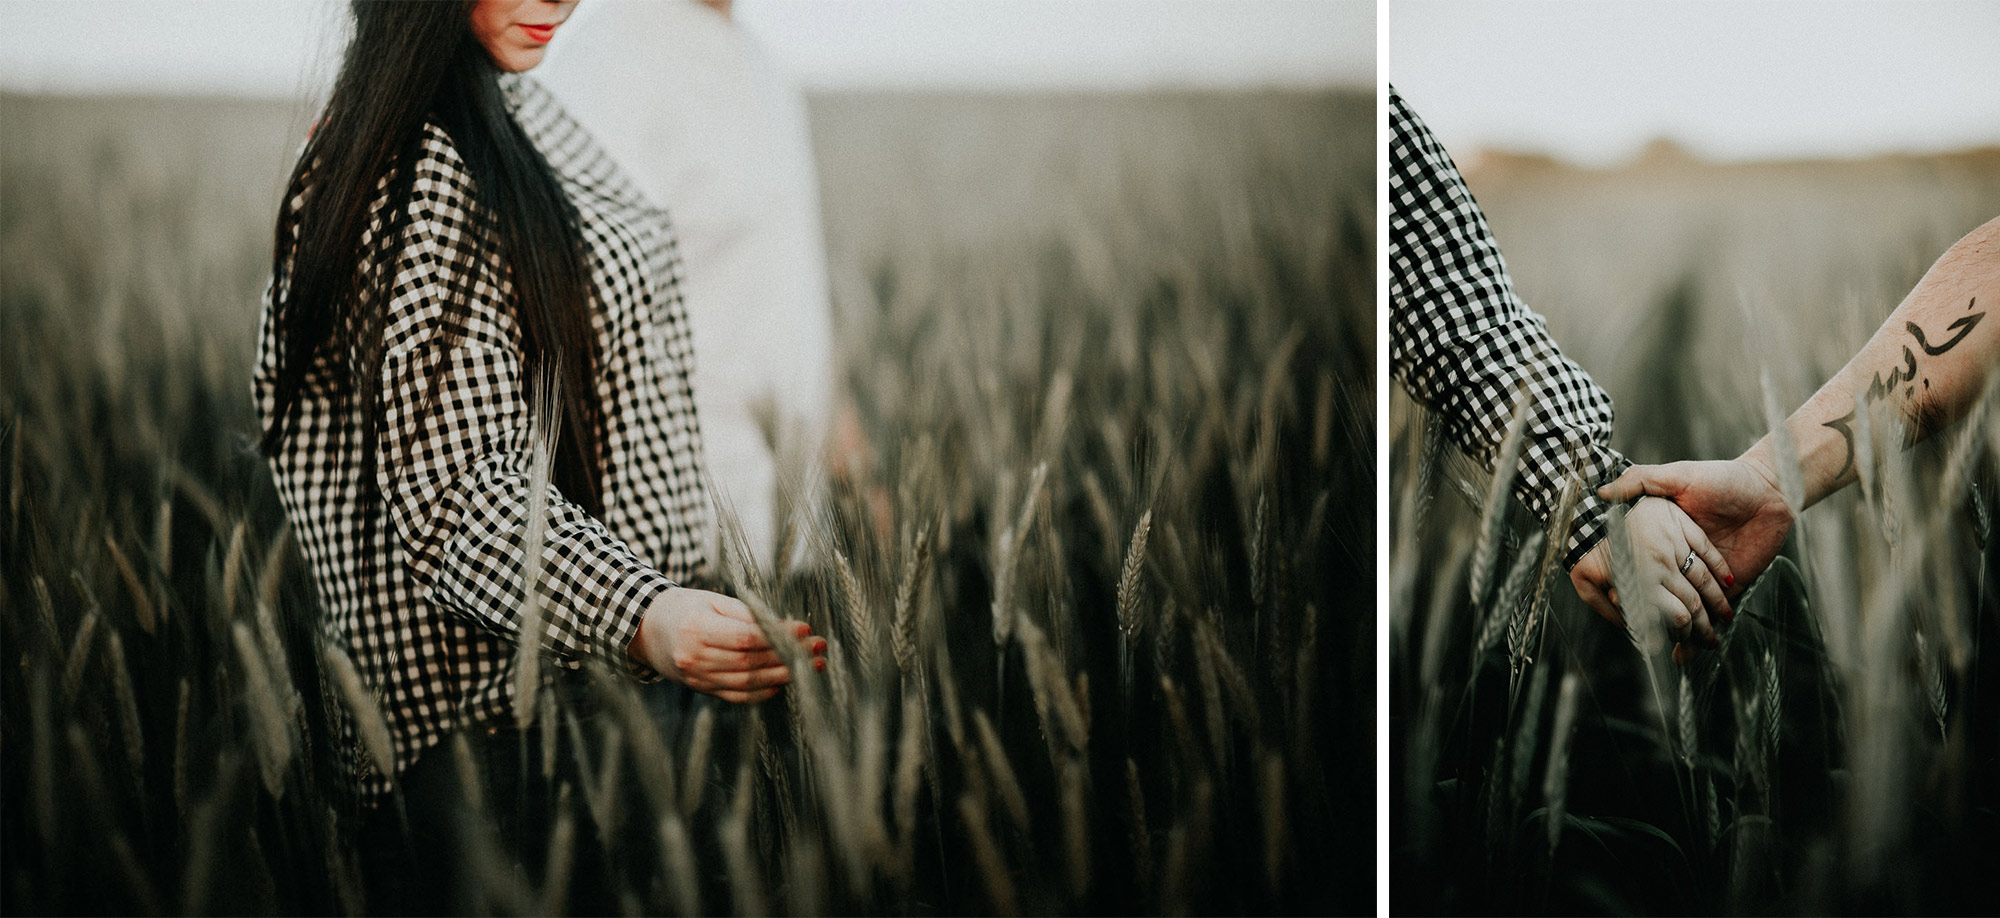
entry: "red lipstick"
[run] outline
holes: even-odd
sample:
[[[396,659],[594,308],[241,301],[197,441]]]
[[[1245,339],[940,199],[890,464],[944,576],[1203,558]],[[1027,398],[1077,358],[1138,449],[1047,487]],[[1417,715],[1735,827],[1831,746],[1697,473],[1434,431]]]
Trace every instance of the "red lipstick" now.
[[[531,40],[544,45],[550,41],[556,28],[556,24],[536,25],[521,24],[519,28],[523,30]]]

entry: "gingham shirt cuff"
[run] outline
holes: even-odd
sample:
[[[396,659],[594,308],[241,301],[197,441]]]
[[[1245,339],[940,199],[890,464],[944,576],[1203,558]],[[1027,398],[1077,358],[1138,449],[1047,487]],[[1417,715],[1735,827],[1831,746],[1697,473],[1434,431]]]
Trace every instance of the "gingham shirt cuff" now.
[[[624,661],[626,672],[644,682],[657,682],[664,678],[663,674],[635,658],[627,650],[636,635],[647,610],[666,591],[678,586],[664,575],[652,569],[643,569],[625,581],[611,595],[600,631],[600,653],[606,661]]]
[[[1567,542],[1564,563],[1566,568],[1572,568],[1609,533],[1607,519],[1611,505],[1596,495],[1595,490],[1621,475],[1633,463],[1615,452],[1605,450],[1609,455],[1609,461],[1597,463],[1597,467],[1605,469],[1604,473],[1593,481],[1586,481],[1584,491],[1580,497],[1572,517],[1573,522]]]

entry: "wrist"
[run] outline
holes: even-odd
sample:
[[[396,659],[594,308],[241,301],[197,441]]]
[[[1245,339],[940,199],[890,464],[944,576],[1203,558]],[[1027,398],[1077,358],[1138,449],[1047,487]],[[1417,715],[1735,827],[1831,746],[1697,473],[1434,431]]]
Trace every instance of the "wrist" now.
[[[637,614],[637,620],[625,649],[628,663],[643,681],[655,681],[663,675],[672,677],[671,667],[662,667],[672,659],[673,641],[669,610],[673,595],[683,588],[669,584],[667,588],[652,594]]]
[[[1771,435],[1767,434],[1737,458],[1737,462],[1741,463],[1751,471],[1773,491],[1782,495],[1783,491],[1780,477],[1777,471],[1774,447],[1771,440]]]
[[[626,653],[632,660],[641,663],[646,663],[649,658],[649,624],[653,618],[650,607],[641,611],[637,625],[633,629],[631,638],[626,647]]]

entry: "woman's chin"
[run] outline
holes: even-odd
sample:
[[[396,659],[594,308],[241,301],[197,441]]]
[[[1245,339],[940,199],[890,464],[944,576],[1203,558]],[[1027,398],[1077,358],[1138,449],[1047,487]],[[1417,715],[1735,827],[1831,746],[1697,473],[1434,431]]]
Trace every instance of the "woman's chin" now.
[[[514,48],[493,56],[496,67],[503,72],[518,73],[530,70],[541,64],[545,55],[546,45],[529,48]]]

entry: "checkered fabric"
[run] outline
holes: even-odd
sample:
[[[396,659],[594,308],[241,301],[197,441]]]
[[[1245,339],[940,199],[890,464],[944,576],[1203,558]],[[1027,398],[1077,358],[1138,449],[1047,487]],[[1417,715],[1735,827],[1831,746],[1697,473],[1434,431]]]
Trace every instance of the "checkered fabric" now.
[[[1519,300],[1489,226],[1450,157],[1392,87],[1390,93],[1392,140],[1390,153],[1391,253],[1390,357],[1393,376],[1417,399],[1437,414],[1450,438],[1490,470],[1522,396],[1532,399],[1513,493],[1546,524],[1557,510],[1566,483],[1578,478],[1586,487],[1575,512],[1565,554],[1566,565],[1573,566],[1604,536],[1607,506],[1594,495],[1594,488],[1619,474],[1630,462],[1609,447],[1614,417],[1611,400],[1583,369],[1563,356],[1548,334],[1544,320]]]
[[[325,637],[350,655],[390,724],[398,774],[430,746],[459,728],[488,722],[512,711],[521,611],[520,573],[529,502],[529,404],[505,267],[490,258],[475,276],[460,276],[436,253],[469,244],[479,197],[448,135],[429,124],[418,162],[408,229],[392,241],[363,237],[362,276],[383,278],[389,302],[381,376],[377,501],[362,501],[360,409],[343,410],[309,379],[293,436],[271,463],[282,502],[318,587]],[[589,655],[625,665],[642,678],[657,679],[624,652],[651,600],[676,583],[703,575],[702,538],[710,508],[702,482],[702,448],[691,384],[693,358],[675,239],[665,215],[644,200],[593,142],[536,82],[508,75],[502,85],[517,120],[549,161],[581,219],[594,281],[605,470],[602,520],[551,493],[540,591],[545,601],[545,644],[557,665],[574,669]],[[277,343],[267,292],[253,392],[266,422],[274,408]],[[362,801],[373,804],[390,788],[390,776],[372,772],[348,730]],[[454,290],[470,292],[471,320],[447,337],[442,302]],[[294,220],[308,195],[294,187],[285,211]]]

